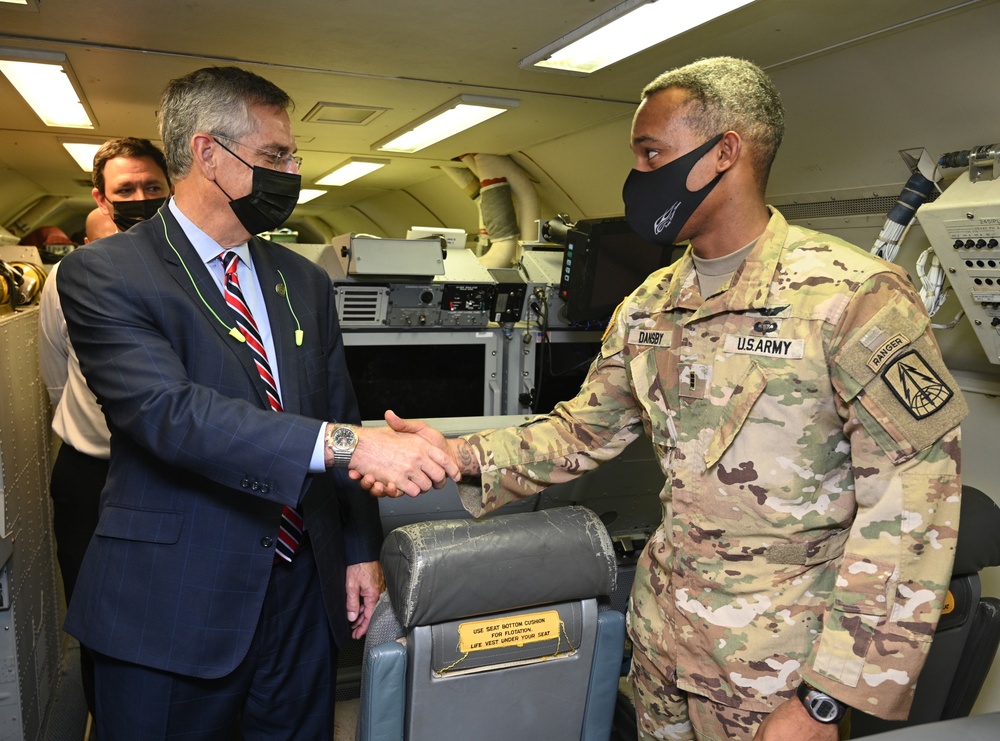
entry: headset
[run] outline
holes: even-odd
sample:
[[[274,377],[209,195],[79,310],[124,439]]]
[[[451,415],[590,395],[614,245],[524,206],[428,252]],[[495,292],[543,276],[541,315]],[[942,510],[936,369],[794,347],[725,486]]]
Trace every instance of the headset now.
[[[229,335],[241,343],[245,343],[246,339],[236,326],[230,326],[220,317],[203,296],[184,259],[170,240],[165,219],[160,208],[157,213],[163,225],[165,239],[172,250],[178,258],[199,298],[215,319],[227,330]],[[280,269],[277,269],[278,275],[281,280],[281,294],[285,297],[291,314],[296,324],[295,337],[295,346],[301,346],[304,338],[304,334],[297,316],[292,306],[289,293],[285,279]]]

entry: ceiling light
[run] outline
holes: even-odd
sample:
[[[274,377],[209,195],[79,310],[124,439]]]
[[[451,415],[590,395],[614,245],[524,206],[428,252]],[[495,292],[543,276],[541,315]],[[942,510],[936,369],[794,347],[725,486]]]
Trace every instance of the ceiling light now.
[[[102,143],[79,142],[60,140],[61,144],[69,153],[81,168],[88,173],[93,171],[93,161],[97,151],[101,148]]]
[[[316,181],[316,185],[341,186],[364,176],[388,164],[390,159],[362,158],[356,157],[348,160],[323,177]]]
[[[321,189],[311,189],[305,188],[300,190],[299,196],[296,204],[304,204],[327,193],[328,191]]]
[[[520,61],[520,68],[538,67],[576,74],[589,74],[750,3],[754,0],[700,0],[696,2],[676,2],[672,0],[627,0],[588,23]]]
[[[0,48],[0,70],[8,79],[46,125],[56,127],[81,128],[94,128],[93,122],[71,77],[69,65],[64,54],[5,48]]]
[[[444,139],[463,131],[519,105],[519,100],[496,98],[463,94],[418,119],[406,127],[397,131],[373,145],[373,149],[397,152],[413,153]]]

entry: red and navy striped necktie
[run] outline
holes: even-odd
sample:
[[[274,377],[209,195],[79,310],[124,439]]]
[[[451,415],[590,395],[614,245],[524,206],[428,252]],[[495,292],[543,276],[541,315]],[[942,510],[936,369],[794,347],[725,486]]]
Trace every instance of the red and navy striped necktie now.
[[[225,298],[227,303],[236,313],[237,325],[253,355],[257,369],[264,383],[271,408],[278,413],[282,411],[280,397],[257,325],[244,298],[239,282],[237,271],[239,256],[234,250],[228,250],[219,255],[225,267]],[[289,563],[300,545],[304,523],[302,517],[292,507],[284,506],[282,513],[282,519],[275,554]]]

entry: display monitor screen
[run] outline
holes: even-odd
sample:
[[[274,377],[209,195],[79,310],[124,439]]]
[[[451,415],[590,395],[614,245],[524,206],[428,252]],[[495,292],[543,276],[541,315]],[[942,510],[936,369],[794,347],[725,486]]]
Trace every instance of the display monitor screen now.
[[[487,375],[485,346],[479,343],[455,344],[442,340],[438,342],[402,343],[390,341],[387,336],[386,344],[351,345],[345,337],[345,352],[348,368],[363,420],[383,420],[385,409],[391,409],[404,418],[421,418],[489,415],[497,411],[485,408],[484,379]]]
[[[648,243],[636,234],[623,218],[580,220],[568,234],[559,291],[565,302],[567,318],[574,323],[597,322],[608,319],[616,306],[654,271],[669,264],[683,252],[683,248],[658,246]]]
[[[535,354],[534,396],[532,410],[538,413],[546,413],[552,410],[558,402],[571,399],[577,394],[590,366],[600,350],[601,344],[599,340],[574,342],[552,342],[540,337]]]

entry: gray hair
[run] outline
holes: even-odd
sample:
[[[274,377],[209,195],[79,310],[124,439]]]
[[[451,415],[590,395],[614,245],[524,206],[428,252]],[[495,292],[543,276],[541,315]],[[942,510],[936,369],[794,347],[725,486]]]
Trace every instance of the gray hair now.
[[[190,142],[195,133],[203,132],[238,141],[254,131],[254,119],[249,108],[259,105],[285,110],[292,108],[292,101],[288,94],[269,81],[248,71],[235,67],[210,67],[197,70],[183,77],[170,81],[162,94],[158,114],[160,135],[163,142],[169,176],[174,180],[182,180],[189,173],[193,160]]]
[[[642,90],[642,100],[668,88],[679,88],[686,91],[688,101],[697,104],[697,115],[690,115],[685,119],[688,125],[707,139],[729,130],[736,131],[750,146],[750,153],[758,183],[764,191],[772,163],[782,140],[784,131],[784,112],[778,92],[770,78],[757,66],[748,61],[731,57],[718,57],[703,59],[682,67],[662,73]]]

